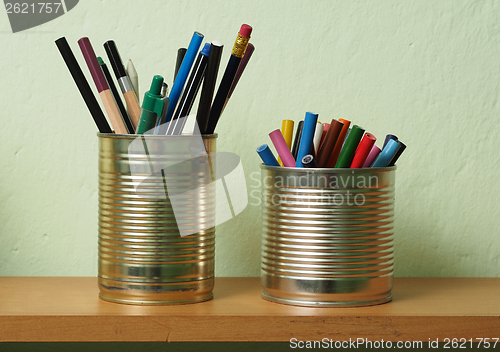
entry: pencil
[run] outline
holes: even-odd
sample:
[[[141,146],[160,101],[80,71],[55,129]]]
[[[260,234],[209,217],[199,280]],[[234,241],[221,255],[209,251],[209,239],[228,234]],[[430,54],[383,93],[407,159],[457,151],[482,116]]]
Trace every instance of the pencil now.
[[[111,75],[107,66],[101,57],[96,57],[100,65],[107,82],[110,88],[112,95],[119,110],[123,121],[127,130],[129,134],[135,134],[135,128],[130,119],[116,88]]]
[[[65,37],[62,37],[55,41],[56,44],[76,85],[89,110],[100,133],[113,133],[88,83],[67,41]]]
[[[88,37],[84,37],[77,41],[79,45],[88,67],[95,83],[104,106],[115,132],[119,134],[127,134],[127,130],[124,124],[119,111],[111,93],[111,92],[97,60],[97,58]]]
[[[240,63],[248,44],[252,30],[251,26],[244,24],[241,27],[236,40],[227,66],[210,110],[208,125],[206,132],[206,134],[213,134],[224,107],[230,89]]]
[[[131,118],[135,128],[137,127],[138,122],[141,112],[137,97],[134,91],[133,86],[130,79],[127,75],[120,56],[114,41],[111,40],[104,43],[104,47],[116,77],[130,113]]]
[[[254,45],[252,43],[248,43],[245,53],[239,65],[230,89],[226,100],[225,104],[226,106],[230,98],[246,67],[255,49]]]

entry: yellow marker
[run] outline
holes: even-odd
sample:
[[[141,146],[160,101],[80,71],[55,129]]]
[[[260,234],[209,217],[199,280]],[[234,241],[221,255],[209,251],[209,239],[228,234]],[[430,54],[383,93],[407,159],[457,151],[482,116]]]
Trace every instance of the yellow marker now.
[[[287,145],[290,150],[291,150],[292,141],[293,137],[294,121],[292,120],[283,120],[282,122],[282,126],[281,131]],[[281,159],[278,160],[281,166],[283,166]]]

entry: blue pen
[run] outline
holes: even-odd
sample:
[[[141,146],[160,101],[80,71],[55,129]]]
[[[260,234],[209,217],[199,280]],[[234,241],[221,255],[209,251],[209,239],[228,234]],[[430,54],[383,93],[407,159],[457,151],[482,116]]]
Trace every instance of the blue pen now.
[[[191,40],[177,75],[169,96],[169,104],[165,118],[161,120],[154,133],[162,135],[166,133],[166,128],[165,123],[170,121],[172,117],[178,101],[181,94],[189,73],[193,64],[201,44],[204,37],[201,33],[195,31]]]
[[[388,141],[392,139],[393,140],[398,141],[398,140],[397,136],[390,134],[388,134],[385,139],[382,149],[387,145]]]
[[[387,144],[373,164],[372,167],[387,167],[396,154],[400,148],[400,144],[396,141],[392,139],[390,139]]]
[[[280,166],[278,162],[270,149],[267,144],[264,144],[257,148],[257,152],[266,166]]]
[[[296,167],[304,167],[302,163],[302,158],[310,153],[311,148],[313,143],[313,139],[318,118],[318,114],[307,112],[305,116],[301,138],[299,148],[297,155],[296,163]]]

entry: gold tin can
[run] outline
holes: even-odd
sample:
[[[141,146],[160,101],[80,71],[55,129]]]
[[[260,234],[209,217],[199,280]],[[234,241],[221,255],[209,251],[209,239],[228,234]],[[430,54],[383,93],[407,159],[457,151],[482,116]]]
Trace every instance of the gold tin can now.
[[[106,134],[99,134],[99,191],[98,284],[101,298],[108,301],[131,304],[176,304],[202,302],[213,298],[214,275],[215,228],[214,224],[215,198],[213,192],[195,192],[196,186],[206,183],[207,169],[211,171],[210,153],[215,153],[217,135],[196,136],[149,136]],[[197,166],[181,163],[193,157],[192,150],[197,148],[197,143],[203,145],[208,158],[200,158]],[[182,194],[181,210],[175,214],[169,195],[177,188]],[[192,227],[191,235],[181,236],[177,221]],[[167,174],[161,170],[153,170],[161,165],[166,166],[172,165],[175,174],[171,172]],[[182,220],[175,217],[182,213]],[[168,193],[164,184],[169,184]]]
[[[393,227],[394,213],[395,167],[350,169],[314,169],[277,167],[262,165],[262,222],[261,281],[263,298],[275,302],[300,306],[329,307],[365,306],[384,303],[392,300],[394,235]]]

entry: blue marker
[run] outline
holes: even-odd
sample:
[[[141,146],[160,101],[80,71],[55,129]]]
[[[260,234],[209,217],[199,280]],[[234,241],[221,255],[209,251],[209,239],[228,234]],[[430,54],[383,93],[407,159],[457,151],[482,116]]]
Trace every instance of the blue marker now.
[[[400,144],[400,148],[399,149],[391,161],[388,166],[394,166],[396,162],[400,156],[406,148],[406,145],[402,142],[398,140],[398,144]]]
[[[201,44],[204,37],[201,33],[194,32],[193,36],[187,50],[178,72],[169,96],[169,104],[165,118],[165,119],[160,121],[156,129],[155,134],[166,134],[165,122],[170,122],[182,91]]]
[[[270,149],[267,144],[264,144],[257,148],[257,152],[266,166],[280,166],[278,162]]]
[[[307,112],[305,116],[303,127],[302,134],[296,160],[296,167],[304,167],[302,163],[302,158],[309,154],[313,143],[313,139],[316,127],[318,116],[318,114]]]
[[[390,163],[400,148],[401,146],[398,142],[392,139],[390,139],[387,144],[373,164],[372,167],[385,167],[389,166]]]

